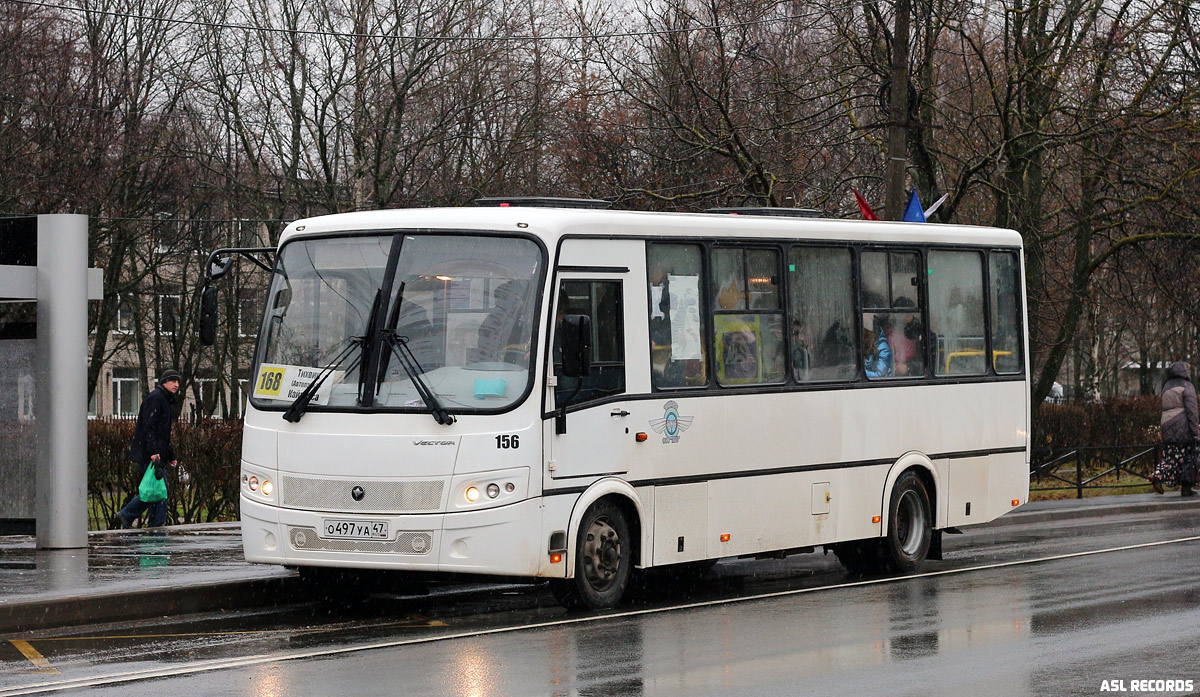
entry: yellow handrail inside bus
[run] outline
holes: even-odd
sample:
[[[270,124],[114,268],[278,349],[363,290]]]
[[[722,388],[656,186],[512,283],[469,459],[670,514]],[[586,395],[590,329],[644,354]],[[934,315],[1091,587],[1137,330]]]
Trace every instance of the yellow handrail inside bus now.
[[[985,351],[977,349],[955,351],[947,354],[945,362],[945,372],[950,374],[950,367],[952,360],[957,357],[974,357],[983,355]],[[995,369],[996,360],[1000,357],[1005,356],[1010,356],[1014,353],[1009,350],[993,350],[993,368]]]

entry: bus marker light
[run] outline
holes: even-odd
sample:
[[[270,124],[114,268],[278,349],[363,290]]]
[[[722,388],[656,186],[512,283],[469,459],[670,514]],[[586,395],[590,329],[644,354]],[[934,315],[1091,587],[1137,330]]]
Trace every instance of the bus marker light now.
[[[1020,505],[1020,503],[1019,499],[1013,499],[1011,502],[1012,506],[1015,507]]]
[[[560,563],[562,560],[562,555],[559,553],[550,553],[550,563],[554,564],[555,563]]]
[[[635,438],[636,442],[645,442],[648,438],[648,434],[644,432],[639,432],[635,434]]]
[[[881,516],[873,516],[872,518],[872,522],[873,524],[877,524],[881,522]]]
[[[721,534],[720,537],[720,541],[722,542],[726,542],[730,541],[730,534]]]
[[[511,482],[509,482],[505,484],[505,491],[509,493],[512,493],[515,489],[515,484]]]
[[[472,503],[478,500],[480,496],[480,492],[477,487],[471,486],[466,489],[465,493],[465,497],[467,501]]]

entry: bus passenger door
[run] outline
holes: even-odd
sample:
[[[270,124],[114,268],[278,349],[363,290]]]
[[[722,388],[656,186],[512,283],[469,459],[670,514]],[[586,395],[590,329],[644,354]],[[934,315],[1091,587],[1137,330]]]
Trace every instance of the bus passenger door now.
[[[614,268],[610,273],[593,266],[585,272],[567,272],[560,269],[551,342],[553,377],[547,390],[547,417],[544,422],[550,480],[569,480],[601,475],[623,475],[629,471],[636,446],[631,404],[622,397],[628,393],[626,330],[628,326],[627,305],[633,287],[628,282],[629,270]],[[560,319],[568,314],[584,314],[591,318],[592,350],[590,374],[583,378],[565,377],[561,371]],[[565,432],[560,428],[565,404]]]

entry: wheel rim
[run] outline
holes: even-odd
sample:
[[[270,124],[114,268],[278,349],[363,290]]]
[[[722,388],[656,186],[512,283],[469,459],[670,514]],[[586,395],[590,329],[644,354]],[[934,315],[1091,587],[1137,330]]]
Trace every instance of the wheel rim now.
[[[621,539],[607,517],[599,517],[592,522],[585,535],[582,556],[584,575],[590,587],[599,592],[607,591],[617,581],[621,560]]]
[[[920,553],[923,544],[924,532],[927,526],[925,508],[915,490],[908,490],[903,493],[898,504],[896,514],[896,538],[901,550],[906,556],[915,557]]]

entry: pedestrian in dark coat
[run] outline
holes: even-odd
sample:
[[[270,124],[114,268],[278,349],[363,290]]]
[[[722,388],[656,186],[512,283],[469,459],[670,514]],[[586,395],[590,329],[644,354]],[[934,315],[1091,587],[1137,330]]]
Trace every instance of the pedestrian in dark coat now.
[[[180,374],[173,370],[165,370],[158,383],[141,404],[130,449],[129,457],[137,470],[139,483],[148,467],[155,466],[157,474],[161,475],[164,465],[169,464],[173,467],[178,465],[170,440],[174,415],[172,401],[180,386]],[[136,494],[117,515],[120,527],[129,528],[149,508],[150,514],[148,523],[150,527],[162,526],[165,522],[167,511],[166,501],[146,503]]]
[[[1162,457],[1151,479],[1152,485],[1156,493],[1162,494],[1165,487],[1180,486],[1181,496],[1194,496],[1197,457],[1200,452],[1200,420],[1198,416],[1197,393],[1190,379],[1189,366],[1183,362],[1173,362],[1167,370],[1167,379],[1162,388],[1162,408],[1160,428],[1163,445]]]

